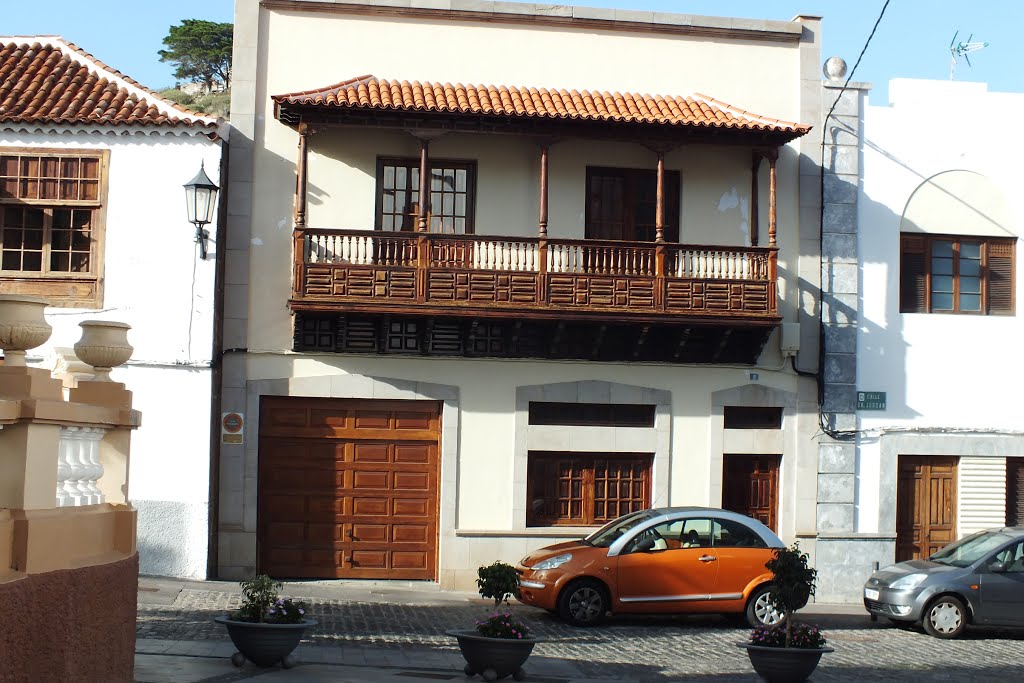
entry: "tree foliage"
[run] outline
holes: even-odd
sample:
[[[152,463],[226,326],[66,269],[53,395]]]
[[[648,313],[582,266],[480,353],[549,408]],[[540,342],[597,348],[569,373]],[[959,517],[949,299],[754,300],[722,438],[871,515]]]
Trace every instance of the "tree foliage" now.
[[[809,556],[801,551],[797,542],[792,547],[777,549],[773,558],[766,563],[766,568],[773,573],[773,588],[769,598],[777,610],[784,612],[787,616],[786,623],[786,647],[791,647],[793,615],[796,611],[805,607],[816,588],[817,571],[808,564]]]
[[[215,81],[222,81],[227,89],[230,85],[233,29],[232,23],[220,23],[194,19],[185,19],[180,25],[170,26],[168,35],[162,41],[167,49],[158,51],[161,62],[168,62],[175,66],[174,77],[195,82],[202,82],[210,89]]]

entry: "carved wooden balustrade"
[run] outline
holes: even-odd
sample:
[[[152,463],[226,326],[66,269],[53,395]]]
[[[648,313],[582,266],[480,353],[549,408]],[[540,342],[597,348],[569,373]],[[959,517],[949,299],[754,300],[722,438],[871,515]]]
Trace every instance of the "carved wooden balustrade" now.
[[[597,319],[663,319],[667,316],[692,316],[710,320],[763,320],[777,316],[777,247],[734,247],[527,237],[476,236],[309,228],[296,232],[293,310],[356,310],[368,312],[469,313],[476,315],[507,315],[510,310],[528,317],[564,316],[568,312]]]

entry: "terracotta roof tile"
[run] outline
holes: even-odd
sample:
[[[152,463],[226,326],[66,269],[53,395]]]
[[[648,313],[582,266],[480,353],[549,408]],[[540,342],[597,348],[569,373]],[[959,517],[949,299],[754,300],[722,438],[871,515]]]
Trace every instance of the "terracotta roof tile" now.
[[[701,94],[688,97],[568,90],[552,90],[544,88],[398,81],[363,76],[322,88],[274,96],[273,100],[279,104],[350,108],[421,111],[646,123],[685,126],[710,127],[788,133],[795,137],[809,132],[810,126],[765,117],[742,110]]]
[[[132,79],[109,67],[75,46],[56,37],[42,36],[29,39],[0,39],[0,123],[96,124],[182,126],[214,130],[219,126],[213,118],[182,108],[140,85]]]

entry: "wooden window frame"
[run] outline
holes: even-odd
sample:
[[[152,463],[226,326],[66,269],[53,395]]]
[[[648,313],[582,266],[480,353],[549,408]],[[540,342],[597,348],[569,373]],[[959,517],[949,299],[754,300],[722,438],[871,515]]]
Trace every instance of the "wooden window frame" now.
[[[449,233],[431,229],[431,222],[434,217],[428,206],[428,232],[439,234],[475,234],[475,212],[477,185],[477,162],[473,160],[457,159],[430,159],[430,170],[441,167],[458,169],[467,171],[465,233]],[[420,159],[411,157],[378,157],[376,167],[375,208],[374,230],[393,231],[383,227],[384,211],[384,172],[386,166],[403,166],[410,170],[419,170]],[[410,195],[410,205],[412,205],[412,195],[418,195],[419,189],[418,184],[406,190]],[[406,214],[413,216],[413,224],[410,229],[402,232],[412,232],[416,230],[415,214]]]
[[[103,296],[106,213],[109,189],[109,149],[69,149],[38,147],[0,147],[0,156],[20,158],[29,157],[44,159],[95,159],[98,163],[96,199],[25,198],[8,196],[3,190],[3,180],[10,178],[23,179],[22,175],[0,177],[0,221],[7,207],[42,210],[44,217],[43,234],[42,271],[0,270],[0,283],[5,293],[40,296],[50,299],[55,306],[78,308],[102,308]],[[50,251],[53,242],[52,221],[53,211],[60,209],[90,211],[90,268],[89,273],[49,271]],[[0,254],[3,246],[3,233],[0,225]],[[41,183],[44,176],[37,176],[37,181]]]
[[[597,237],[593,226],[597,218],[594,214],[593,205],[595,200],[591,190],[594,176],[620,177],[624,183],[623,218],[624,230],[628,230],[632,238],[619,240],[630,242],[654,242],[654,236],[649,240],[639,240],[637,233],[636,208],[638,204],[638,186],[640,182],[654,182],[656,187],[657,173],[656,169],[598,166],[586,166],[585,203],[585,238],[590,239],[605,239]],[[681,173],[677,170],[666,170],[664,177],[664,238],[666,242],[679,242],[682,193]]]
[[[565,452],[539,451],[530,451],[528,455],[527,478],[527,527],[579,526],[598,526],[627,513],[650,508],[654,455],[649,453]],[[596,474],[600,463],[615,460],[617,464],[640,468],[639,492],[634,492],[630,497],[611,497],[597,498],[598,483]],[[579,495],[557,496],[554,501],[555,506],[566,500],[570,506],[568,514],[543,509],[543,504],[535,506],[533,501],[544,501],[544,487],[559,486],[559,476],[553,483],[546,473],[567,463],[579,471]],[[571,504],[576,499],[579,505],[579,514],[572,514]],[[539,465],[541,460],[547,465],[547,469]],[[537,477],[543,478],[544,482],[536,481]]]
[[[916,313],[970,315],[1011,315],[1015,314],[1016,238],[1006,237],[983,237],[962,235],[907,233],[900,233],[900,276],[899,307],[901,313]],[[932,300],[932,264],[933,244],[940,241],[953,243],[953,309],[935,309]],[[980,245],[981,261],[980,279],[981,285],[979,310],[960,310],[960,288],[959,255],[961,246],[967,242]],[[1008,281],[1001,289],[1007,290],[1003,294],[993,295],[993,263],[994,259],[1000,259],[1002,268],[1009,270]]]

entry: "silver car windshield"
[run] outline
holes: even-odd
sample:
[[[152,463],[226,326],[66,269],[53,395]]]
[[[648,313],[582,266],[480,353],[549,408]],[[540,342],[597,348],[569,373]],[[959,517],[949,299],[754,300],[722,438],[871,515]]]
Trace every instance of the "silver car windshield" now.
[[[614,520],[584,539],[589,544],[596,547],[609,547],[621,536],[645,521],[652,518],[651,511],[641,511]]]
[[[1011,541],[1012,537],[1002,533],[994,532],[981,532],[969,536],[944,548],[932,555],[929,559],[935,562],[960,567],[967,567],[982,559],[1001,546]]]

